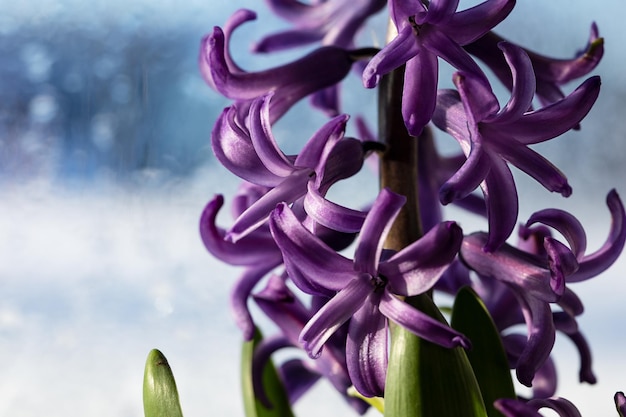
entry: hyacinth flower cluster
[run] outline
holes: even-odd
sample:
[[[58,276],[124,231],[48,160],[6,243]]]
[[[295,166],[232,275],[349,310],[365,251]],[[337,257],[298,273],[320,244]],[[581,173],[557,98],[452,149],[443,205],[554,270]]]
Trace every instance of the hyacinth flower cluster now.
[[[531,146],[557,138],[572,129],[584,129],[584,120],[600,93],[601,78],[590,74],[603,57],[603,41],[593,23],[588,44],[575,57],[560,59],[544,56],[508,41],[495,28],[515,9],[515,0],[489,0],[460,11],[458,0],[314,0],[267,0],[268,7],[292,27],[266,36],[253,45],[253,53],[268,53],[306,46],[308,51],[292,62],[259,71],[246,71],[230,55],[232,33],[257,17],[253,11],[239,10],[221,27],[216,27],[200,42],[199,69],[209,87],[233,101],[218,117],[210,137],[216,159],[243,182],[229,203],[234,220],[225,228],[218,219],[226,198],[219,194],[209,201],[200,218],[200,235],[207,250],[222,262],[244,268],[231,293],[232,311],[246,343],[252,346],[249,371],[252,388],[244,399],[249,415],[282,415],[320,379],[326,379],[360,415],[373,405],[389,416],[541,416],[541,409],[549,408],[561,416],[580,416],[573,402],[557,396],[557,374],[552,349],[558,333],[571,340],[580,352],[580,382],[594,383],[591,347],[576,319],[584,310],[574,284],[599,276],[617,260],[626,242],[626,210],[616,190],[607,190],[609,234],[600,249],[588,250],[585,228],[575,216],[559,208],[543,208],[524,221],[518,217],[520,199],[510,166],[518,168],[548,190],[567,197],[573,192],[565,174]],[[298,154],[285,154],[273,126],[305,97],[328,118],[311,136],[289,139],[301,143]],[[373,133],[358,114],[343,114],[340,91],[344,78],[359,76],[364,88],[379,89],[378,133]],[[380,192],[359,208],[330,198],[332,187],[367,168],[366,158],[379,160]],[[360,37],[371,16],[386,12],[391,25],[385,46],[363,45]],[[484,217],[484,230],[463,230],[458,222],[443,219],[448,203]],[[453,89],[439,88],[439,60],[444,60],[454,68]],[[257,312],[274,322],[279,333],[260,337]],[[454,155],[439,155],[436,144],[441,140],[457,141],[459,152]],[[284,348],[307,353],[275,365],[272,356]],[[456,298],[451,310],[434,302],[439,292]],[[509,89],[509,99],[501,104],[493,90],[497,82]],[[624,394],[617,393],[614,400],[620,416],[626,413]],[[515,386],[530,386],[529,394],[517,394]],[[268,383],[268,368],[276,374]]]

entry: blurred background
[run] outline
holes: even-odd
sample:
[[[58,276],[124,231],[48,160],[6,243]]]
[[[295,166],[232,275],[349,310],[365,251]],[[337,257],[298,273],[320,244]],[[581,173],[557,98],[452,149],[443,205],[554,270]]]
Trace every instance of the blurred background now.
[[[269,14],[263,1],[190,0],[185,2],[134,0],[120,1],[40,0],[21,2],[3,1],[0,19],[0,355],[5,358],[0,378],[0,416],[142,416],[141,392],[144,361],[150,349],[161,348],[174,370],[185,415],[242,416],[238,376],[238,352],[241,338],[229,313],[228,293],[240,271],[219,264],[206,253],[198,237],[197,224],[202,207],[217,193],[232,195],[239,181],[217,164],[209,147],[209,133],[218,114],[229,103],[203,83],[196,68],[200,38],[241,6],[258,11],[258,19],[236,32],[234,54],[239,65],[250,70],[272,67],[303,53],[294,52],[268,57],[251,56],[249,44],[286,24]],[[594,73],[603,77],[602,94],[580,131],[536,147],[566,173],[575,192],[568,200],[549,194],[538,185],[519,174],[519,192],[523,196],[520,220],[541,208],[558,205],[579,217],[588,230],[590,251],[598,248],[607,236],[610,218],[603,199],[612,187],[626,194],[626,120],[624,116],[626,86],[623,20],[626,4],[617,0],[578,3],[575,7],[565,0],[546,2],[521,1],[498,30],[501,35],[541,53],[566,59],[585,45],[592,20],[597,22],[605,42],[605,57]],[[586,416],[615,416],[612,396],[616,390],[626,390],[626,361],[621,354],[625,342],[624,305],[626,260],[621,260],[600,278],[572,286],[587,308],[579,323],[592,344],[599,384],[592,386],[577,384],[578,355],[570,341],[558,337],[556,349],[561,382],[559,394],[573,400]],[[294,153],[325,118],[303,102],[279,122],[274,132],[284,150]],[[324,382],[297,404],[297,416],[352,413]],[[343,92],[345,111],[375,120],[375,92],[363,90],[354,75]],[[366,173],[334,190],[335,196],[355,204],[376,195],[376,174]],[[364,44],[381,43],[386,19],[380,15],[361,36]],[[467,231],[485,227],[471,218],[461,219]],[[444,66],[441,82],[450,84],[450,70]],[[455,147],[451,138],[442,138],[443,149]],[[461,1],[461,9],[478,2]]]

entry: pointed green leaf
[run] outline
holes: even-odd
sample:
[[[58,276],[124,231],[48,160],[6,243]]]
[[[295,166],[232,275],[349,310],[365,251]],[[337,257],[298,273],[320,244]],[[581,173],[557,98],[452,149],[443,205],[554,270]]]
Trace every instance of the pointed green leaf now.
[[[421,339],[398,325],[392,325],[391,332],[392,340],[385,392],[385,417],[392,417],[487,417],[479,388],[466,354],[462,348],[447,349]],[[427,294],[411,298],[410,303],[417,308],[433,317],[445,322],[444,318]]]
[[[159,350],[153,349],[149,354],[145,366],[143,388],[143,393],[144,413],[145,417],[182,417],[178,394],[173,374],[166,358]]]
[[[262,335],[257,328],[253,340],[244,342],[242,350],[241,375],[242,389],[244,404],[244,408],[246,417],[293,417],[293,413],[290,406],[287,394],[272,362],[268,362],[263,371],[263,384],[267,396],[273,407],[269,408],[265,407],[257,398],[253,390],[252,371],[254,349],[262,339]]]
[[[472,341],[472,349],[467,354],[479,384],[489,417],[502,417],[503,415],[494,408],[493,402],[499,398],[516,398],[514,387],[509,366],[499,333],[484,303],[472,289],[467,287],[460,290],[455,299],[451,321],[452,327],[464,334]]]

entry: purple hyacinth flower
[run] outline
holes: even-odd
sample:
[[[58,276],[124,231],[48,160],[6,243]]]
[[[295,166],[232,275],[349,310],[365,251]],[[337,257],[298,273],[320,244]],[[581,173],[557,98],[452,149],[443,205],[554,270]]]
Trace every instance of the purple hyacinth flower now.
[[[279,202],[292,203],[306,195],[310,181],[316,191],[324,195],[332,184],[342,179],[350,177],[359,171],[363,163],[364,154],[361,141],[351,138],[344,138],[344,129],[349,116],[343,115],[333,118],[316,132],[297,156],[286,156],[278,146],[271,131],[270,108],[274,96],[271,94],[252,101],[245,127],[236,120],[239,113],[236,105],[227,108],[219,117],[212,134],[212,148],[219,161],[229,170],[245,180],[258,185],[268,187],[268,192],[241,214],[227,234],[226,238],[236,241],[260,226]]]
[[[443,90],[438,93],[438,101],[433,120],[436,126],[452,135],[459,143],[467,158],[466,162],[440,189],[440,199],[444,205],[465,197],[480,186],[485,197],[489,222],[489,239],[486,243],[485,250],[494,250],[508,238],[515,227],[518,211],[517,191],[507,162],[511,163],[534,178],[547,189],[569,197],[571,189],[564,175],[548,161],[527,146],[554,138],[576,126],[589,111],[597,98],[600,86],[600,77],[591,77],[567,97],[549,106],[530,112],[535,91],[535,78],[529,58],[522,49],[512,44],[500,43],[501,48],[513,74],[513,86],[511,98],[501,110],[496,98],[489,85],[472,74],[462,72],[455,74],[454,81],[458,90]]]
[[[366,88],[373,88],[379,81],[380,77],[405,64],[404,91],[402,99],[402,113],[408,132],[417,137],[431,118],[435,109],[438,77],[438,57],[442,58],[456,68],[483,78],[487,82],[486,78],[478,66],[462,47],[481,37],[506,17],[514,7],[515,0],[488,0],[465,11],[457,11],[459,0],[431,0],[427,8],[421,0],[391,0],[390,5],[390,14],[398,33],[396,37],[370,60],[363,73],[363,82]]]
[[[274,13],[292,24],[295,28],[267,36],[254,45],[253,50],[257,52],[272,52],[320,41],[322,45],[333,45],[346,48],[352,47],[354,43],[354,37],[369,17],[379,12],[386,4],[386,0],[329,0],[312,4],[308,4],[295,0],[266,0],[267,4]]]
[[[544,56],[526,49],[526,51],[532,63],[537,82],[536,95],[543,107],[566,97],[560,87],[565,84],[588,74],[599,64],[604,52],[603,38],[599,37],[597,25],[593,23],[591,27],[590,34],[586,47],[573,58],[569,59],[558,59]],[[512,88],[512,80],[510,71],[504,57],[498,47],[499,43],[507,40],[492,32],[490,32],[470,44],[464,46],[464,49],[484,62],[508,89]]]
[[[566,287],[566,283],[589,278],[605,270],[616,260],[626,241],[626,212],[616,192],[612,190],[606,199],[612,218],[611,229],[606,242],[601,248],[590,254],[585,254],[586,238],[578,222],[570,215],[558,210],[541,211],[531,217],[531,221],[547,224],[561,232],[568,242],[569,248],[548,235],[543,233],[542,250],[532,249],[535,238],[529,239],[524,246],[530,252],[505,244],[493,252],[485,252],[483,248],[488,238],[486,233],[476,233],[465,237],[460,252],[461,258],[469,268],[477,272],[483,280],[495,280],[507,285],[499,290],[500,298],[496,294],[486,295],[486,301],[499,327],[503,327],[503,323],[494,305],[494,299],[501,298],[510,290],[517,300],[528,328],[528,341],[516,364],[518,380],[529,387],[536,372],[549,356],[555,337],[555,330],[559,327],[577,344],[582,358],[581,378],[592,383],[595,379],[591,372],[586,343],[575,326],[574,316],[582,314],[582,305],[576,296]],[[557,303],[563,310],[563,314],[552,313],[549,303]],[[513,309],[514,315],[503,320],[505,325],[515,324],[517,312]],[[485,297],[485,289],[498,290],[495,284],[478,291]],[[504,312],[512,309],[503,307]]]
[[[305,350],[313,357],[319,355],[324,345],[340,327],[349,321],[346,351],[349,373],[356,389],[365,396],[379,396],[383,392],[387,358],[387,320],[392,320],[421,337],[445,347],[469,346],[469,342],[463,335],[403,302],[397,297],[421,294],[430,289],[456,256],[462,237],[462,230],[454,222],[445,222],[432,229],[419,240],[385,260],[381,260],[384,239],[405,200],[402,196],[383,188],[367,215],[359,237],[353,262],[332,250],[303,227],[286,205],[279,205],[270,217],[270,228],[283,255],[285,266],[291,280],[304,292],[332,297],[309,321],[299,336]]]
[[[211,87],[226,97],[238,101],[249,101],[265,95],[270,92],[275,92],[275,97],[271,106],[270,119],[272,123],[278,119],[296,102],[314,92],[333,85],[342,80],[349,72],[355,59],[349,51],[339,47],[331,46],[322,47],[295,61],[275,68],[257,72],[246,72],[236,65],[232,59],[228,50],[229,38],[232,31],[241,24],[256,17],[253,11],[240,10],[228,21],[224,30],[217,27],[202,40],[199,58],[199,65],[202,76]]]

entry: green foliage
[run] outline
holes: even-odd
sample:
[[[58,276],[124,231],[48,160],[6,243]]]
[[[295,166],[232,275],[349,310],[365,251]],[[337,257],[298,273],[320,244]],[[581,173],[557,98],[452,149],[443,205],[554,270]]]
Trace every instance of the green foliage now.
[[[392,340],[385,392],[385,417],[487,417],[479,387],[465,352],[462,348],[447,349],[424,340],[414,335],[400,326],[392,325]],[[433,317],[444,322],[446,321],[428,295],[411,297],[410,304]]]
[[[293,413],[291,409],[287,395],[282,383],[279,378],[272,362],[268,362],[263,371],[263,384],[267,397],[272,405],[270,408],[265,407],[258,398],[254,391],[252,379],[253,356],[255,348],[262,339],[262,335],[257,329],[253,340],[244,342],[242,350],[241,373],[242,391],[244,404],[244,408],[246,417],[293,417]]]
[[[494,408],[493,403],[497,398],[516,398],[514,387],[508,363],[499,333],[485,305],[475,292],[469,288],[463,288],[458,293],[455,300],[451,321],[452,327],[467,336],[472,341],[472,349],[468,351],[467,355],[479,384],[489,417],[502,417],[501,413]]]
[[[180,407],[179,398],[173,374],[166,358],[158,349],[152,349],[149,354],[145,366],[143,388],[143,393],[144,413],[145,417],[182,417],[183,415]]]

